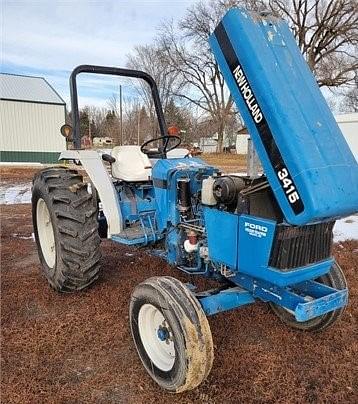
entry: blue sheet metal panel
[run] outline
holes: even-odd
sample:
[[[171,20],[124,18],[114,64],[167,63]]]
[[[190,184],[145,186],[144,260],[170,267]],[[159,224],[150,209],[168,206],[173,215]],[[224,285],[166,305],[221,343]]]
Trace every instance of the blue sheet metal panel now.
[[[122,216],[125,220],[133,221],[138,219],[138,214],[149,211],[155,211],[156,207],[156,202],[154,196],[154,188],[150,188],[146,187],[143,193],[143,188],[134,187],[130,189],[127,188],[127,192],[122,189],[120,196],[120,208]]]
[[[252,15],[242,9],[232,9],[226,14],[210,39],[210,44],[228,86],[249,130],[275,195],[289,223],[299,225],[320,220],[324,218],[344,216],[358,210],[358,165],[335,121],[321,93],[313,76],[305,62],[286,23],[273,17],[263,17]]]
[[[329,272],[334,262],[334,259],[328,259],[323,261],[303,267],[299,267],[294,270],[286,272],[281,271],[271,267],[269,267],[264,271],[260,274],[260,278],[264,279],[275,284],[279,286],[286,286],[309,280],[315,279]]]
[[[238,230],[239,215],[233,214],[213,208],[213,209],[205,207],[204,210],[204,220],[208,243],[209,256],[212,261],[228,265],[232,269],[237,269]]]
[[[300,267],[292,271],[284,272],[268,266],[269,259],[275,232],[275,222],[269,220],[242,214],[239,219],[238,256],[238,266],[239,273],[244,273],[256,278],[270,282],[281,287],[316,278],[328,272],[334,262],[330,259],[304,267]]]
[[[259,277],[263,271],[267,268],[276,227],[276,222],[266,219],[262,219],[247,215],[241,215],[239,219],[238,258],[238,267],[240,271]]]
[[[238,308],[244,305],[250,304],[255,302],[255,299],[250,292],[237,287],[233,287],[212,295],[204,297],[199,297],[199,301],[206,315],[213,315],[221,312]]]
[[[166,220],[168,216],[169,207],[168,204],[168,190],[164,188],[155,187],[155,195],[157,207],[157,222],[159,230],[162,231],[166,228],[166,224],[167,224]]]
[[[184,170],[193,169],[206,168],[211,167],[204,161],[198,158],[177,158],[175,159],[159,159],[154,165],[152,171],[152,175],[153,179],[167,179],[167,174],[169,170],[174,169],[180,169]]]
[[[110,239],[120,244],[128,245],[133,246],[133,245],[137,246],[141,246],[149,244],[148,243],[148,241],[153,241],[153,239],[149,240],[145,237],[130,239],[116,235],[112,235]]]

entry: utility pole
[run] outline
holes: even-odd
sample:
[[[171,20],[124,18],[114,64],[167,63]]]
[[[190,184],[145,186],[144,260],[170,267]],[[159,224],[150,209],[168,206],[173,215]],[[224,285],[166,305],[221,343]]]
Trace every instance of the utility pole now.
[[[89,110],[88,113],[88,120],[89,124],[88,135],[88,143],[91,147],[92,143],[92,139],[91,126],[91,120]]]
[[[90,140],[91,138],[91,122],[90,115],[88,112],[88,119],[89,127],[88,134]]]
[[[123,128],[122,111],[122,85],[119,86],[120,102],[120,144],[123,145]]]
[[[137,130],[137,144],[140,145],[140,121],[141,109],[139,105],[138,111],[138,115]]]

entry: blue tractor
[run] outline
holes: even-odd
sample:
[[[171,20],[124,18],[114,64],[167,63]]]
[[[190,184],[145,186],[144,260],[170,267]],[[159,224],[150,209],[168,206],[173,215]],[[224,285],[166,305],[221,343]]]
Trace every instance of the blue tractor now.
[[[149,246],[167,262],[187,274],[218,280],[220,287],[198,293],[193,285],[184,284],[172,277],[160,276],[148,279],[134,289],[130,302],[130,328],[139,356],[150,376],[163,388],[177,393],[197,387],[209,374],[214,358],[212,338],[207,316],[259,301],[267,302],[278,317],[289,326],[303,331],[321,331],[331,325],[340,317],[349,298],[345,277],[332,256],[332,231],[336,219],[356,212],[358,207],[358,166],[285,22],[269,15],[253,14],[241,9],[232,9],[224,17],[210,38],[210,45],[225,81],[250,133],[264,170],[261,176],[225,174],[179,147],[181,138],[168,135],[156,84],[150,76],[142,71],[86,65],[77,67],[70,78],[74,149],[62,153],[60,159],[80,163],[90,181],[85,181],[77,170],[59,167],[46,169],[36,174],[33,184],[33,222],[40,260],[47,280],[55,290],[69,292],[84,289],[99,277],[101,255],[99,230],[114,242],[137,247]],[[110,155],[81,149],[76,78],[82,72],[133,77],[145,80],[151,88],[161,136],[146,142],[141,146],[115,146]],[[68,136],[72,128],[64,126],[61,133]],[[103,207],[99,214],[98,199]]]

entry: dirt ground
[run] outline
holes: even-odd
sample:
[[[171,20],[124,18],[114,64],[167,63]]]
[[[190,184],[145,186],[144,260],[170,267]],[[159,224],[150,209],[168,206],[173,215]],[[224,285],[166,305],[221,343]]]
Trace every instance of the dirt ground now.
[[[136,285],[148,277],[156,275],[173,275],[184,281],[190,280],[158,258],[148,255],[145,251],[119,246],[107,240],[102,243],[103,256],[102,261],[103,271],[100,280],[87,291],[70,295],[59,294],[50,289],[41,273],[34,241],[31,236],[32,230],[30,204],[16,205],[1,205],[1,322],[2,342],[1,363],[2,403],[216,403],[358,403],[358,368],[358,276],[358,241],[347,241],[334,246],[335,256],[345,273],[350,287],[350,303],[341,320],[328,330],[320,334],[306,334],[286,328],[271,312],[266,304],[259,303],[209,318],[215,346],[215,358],[213,368],[207,380],[196,390],[179,395],[169,394],[160,389],[149,377],[141,364],[130,336],[128,313],[129,296]],[[32,177],[34,169],[23,170],[5,169],[2,173],[2,181],[23,181]]]

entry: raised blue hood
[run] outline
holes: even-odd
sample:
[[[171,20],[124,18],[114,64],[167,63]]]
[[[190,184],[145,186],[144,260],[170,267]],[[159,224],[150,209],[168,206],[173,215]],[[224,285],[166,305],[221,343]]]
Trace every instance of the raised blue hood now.
[[[262,16],[239,9],[231,9],[224,17],[209,39],[210,45],[232,95],[250,133],[275,196],[288,222],[297,225],[348,215],[358,211],[358,165],[333,116],[287,25],[284,21],[271,16]]]

